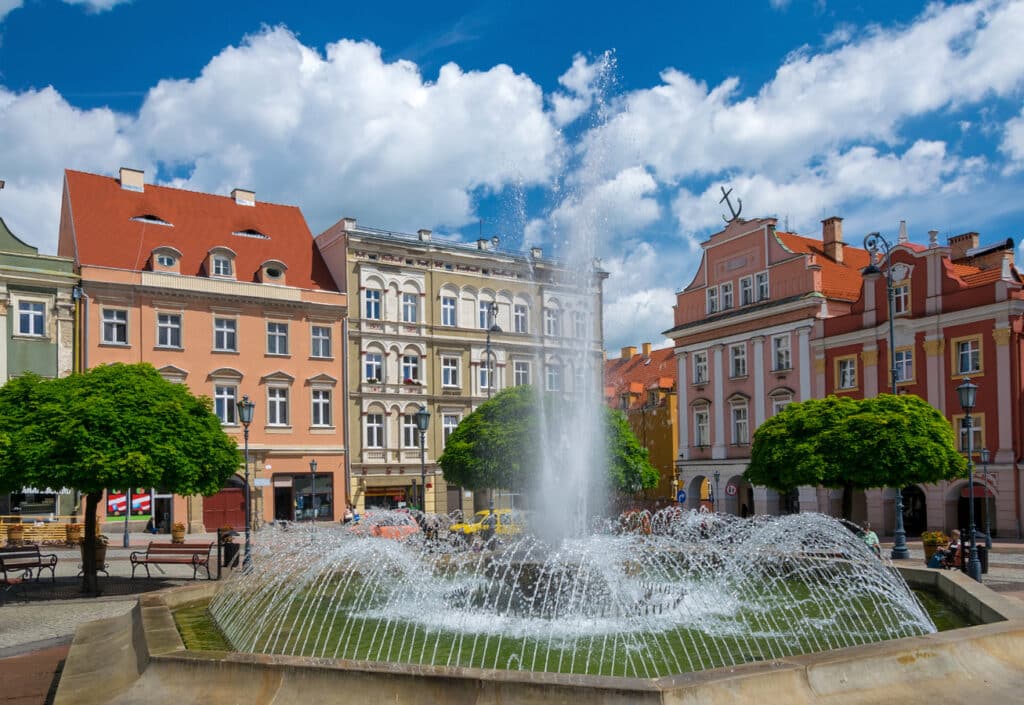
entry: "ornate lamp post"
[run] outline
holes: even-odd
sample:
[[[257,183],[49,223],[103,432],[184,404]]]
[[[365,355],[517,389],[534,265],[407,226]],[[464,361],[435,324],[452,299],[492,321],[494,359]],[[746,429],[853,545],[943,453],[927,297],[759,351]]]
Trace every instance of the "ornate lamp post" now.
[[[990,457],[990,453],[988,449],[984,447],[980,450],[981,459],[983,466],[983,472],[985,479],[985,499],[986,549],[991,551],[992,545],[990,523],[990,507],[989,496],[991,492],[988,468],[988,464]]]
[[[715,485],[714,492],[712,503],[712,511],[717,512],[718,507],[719,489],[720,475],[721,475],[720,471],[716,470],[713,474],[714,480]]]
[[[981,583],[981,566],[977,551],[975,532],[974,502],[973,461],[973,430],[971,412],[975,405],[978,386],[972,383],[969,378],[964,378],[962,383],[956,388],[961,406],[965,414],[963,423],[967,433],[967,458],[969,474],[969,520],[970,556],[968,566],[968,576]]]
[[[430,417],[430,413],[425,405],[421,405],[419,411],[414,415],[416,426],[419,432],[419,441],[421,453],[421,487],[422,499],[420,503],[420,509],[426,514],[425,497],[426,492],[425,469],[425,434],[429,427]],[[435,500],[435,511],[436,509],[436,498]]]
[[[312,521],[316,522],[317,518],[315,502],[316,497],[315,488],[315,484],[317,465],[317,461],[313,458],[309,463],[311,474],[310,508],[312,512]]]
[[[245,510],[245,536],[243,570],[251,570],[251,499],[249,475],[249,428],[253,418],[255,404],[251,401],[247,395],[243,395],[242,400],[237,403],[239,418],[243,426],[244,443],[245,479],[245,490],[244,494]]]
[[[488,303],[487,314],[488,325],[486,334],[485,355],[487,367],[487,398],[490,399],[494,385],[494,364],[492,356],[496,355],[491,348],[491,333],[501,333],[502,329],[496,324],[497,304],[493,302]]]
[[[891,381],[891,392],[894,396],[898,393],[897,384],[898,379],[896,365],[894,319],[895,315],[895,290],[893,285],[891,259],[890,261],[891,245],[880,233],[874,232],[867,235],[864,240],[864,247],[869,253],[869,265],[862,270],[863,277],[872,277],[882,274],[875,263],[880,250],[883,254],[886,268],[886,283],[888,303],[888,338],[889,366]],[[892,559],[910,559],[910,553],[906,541],[906,534],[904,526],[902,488],[896,488],[895,506],[896,520],[894,535],[894,544],[890,554]]]

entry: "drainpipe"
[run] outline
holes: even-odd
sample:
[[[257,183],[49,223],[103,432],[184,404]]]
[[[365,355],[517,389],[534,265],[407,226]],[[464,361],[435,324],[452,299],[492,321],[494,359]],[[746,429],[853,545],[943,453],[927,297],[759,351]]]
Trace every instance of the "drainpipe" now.
[[[343,404],[341,408],[343,421],[344,468],[345,476],[344,480],[346,511],[349,504],[354,502],[351,487],[352,477],[351,472],[349,414],[349,347],[349,320],[347,315],[342,321],[341,361],[342,365],[342,372],[341,376]]]
[[[1021,478],[1020,457],[1022,445],[1021,430],[1020,405],[1022,401],[1021,396],[1021,346],[1024,342],[1024,338],[1019,329],[1015,331],[1011,324],[1011,378],[1012,388],[1018,395],[1017,403],[1011,406],[1013,436],[1012,440],[1013,466],[1013,487],[1014,509],[1016,524],[1016,534],[1018,540],[1022,538],[1022,510],[1020,494]],[[1018,319],[1018,323],[1024,323],[1024,314]]]

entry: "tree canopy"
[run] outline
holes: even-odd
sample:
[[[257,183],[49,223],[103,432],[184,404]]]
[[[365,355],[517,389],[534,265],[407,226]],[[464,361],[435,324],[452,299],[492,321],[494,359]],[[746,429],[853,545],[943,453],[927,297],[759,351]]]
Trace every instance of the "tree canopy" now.
[[[904,486],[950,479],[964,475],[967,460],[957,452],[954,432],[949,422],[939,411],[918,396],[883,394],[873,398],[861,400],[835,396],[791,404],[759,427],[754,435],[750,464],[744,476],[749,482],[786,492],[802,485],[861,489]]]
[[[523,385],[506,389],[481,405],[463,420],[448,438],[445,449],[439,460],[446,482],[473,490],[497,488],[519,491],[529,490],[540,464],[540,402],[546,406],[544,416],[549,426],[568,415],[559,413],[559,405],[567,402],[546,393],[541,399],[531,385]],[[607,481],[612,488],[625,492],[633,492],[658,485],[659,473],[649,462],[647,449],[643,448],[632,432],[624,415],[602,405],[600,409],[604,422],[606,443]]]
[[[0,491],[16,489],[26,485],[74,488],[86,495],[86,541],[94,542],[96,508],[107,488],[156,487],[182,495],[216,493],[239,467],[238,444],[223,432],[207,398],[193,396],[186,386],[168,382],[149,364],[101,366],[60,379],[46,379],[30,374],[9,380],[0,390]],[[96,593],[94,554],[88,545],[85,551],[85,590]]]

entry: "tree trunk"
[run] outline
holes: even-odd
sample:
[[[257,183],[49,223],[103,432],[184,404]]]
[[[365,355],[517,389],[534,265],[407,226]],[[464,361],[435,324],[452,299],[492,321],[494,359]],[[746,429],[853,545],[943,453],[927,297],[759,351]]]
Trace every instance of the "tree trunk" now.
[[[848,521],[852,519],[853,501],[853,496],[854,488],[852,484],[848,483],[843,486],[842,504],[841,511],[842,517]]]
[[[83,575],[82,592],[92,596],[98,596],[100,592],[98,586],[96,557],[97,533],[96,528],[97,524],[96,511],[102,498],[102,492],[93,492],[86,495],[85,523],[85,535],[83,541],[82,559],[83,563]]]

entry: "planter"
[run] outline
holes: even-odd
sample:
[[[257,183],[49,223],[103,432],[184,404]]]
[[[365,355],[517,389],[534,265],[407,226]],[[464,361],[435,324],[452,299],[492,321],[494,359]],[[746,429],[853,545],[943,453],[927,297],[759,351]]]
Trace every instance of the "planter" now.
[[[84,525],[82,524],[72,523],[65,526],[66,538],[66,543],[69,545],[78,545],[82,543],[84,531]]]
[[[7,525],[7,545],[21,545],[24,541],[24,525],[19,523]]]
[[[185,527],[172,527],[171,535],[172,537],[172,543],[184,543],[185,539]]]
[[[107,549],[107,544],[102,541],[97,541],[95,549],[95,555],[97,570],[105,572],[105,568]],[[84,566],[85,546],[84,542],[80,544],[80,552]]]
[[[923,543],[925,562],[927,563],[937,551],[941,547],[937,544],[925,543],[924,545]]]

